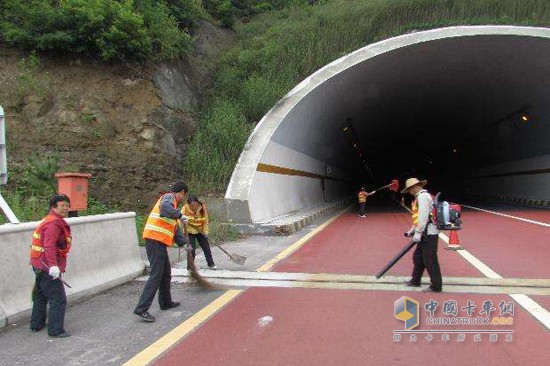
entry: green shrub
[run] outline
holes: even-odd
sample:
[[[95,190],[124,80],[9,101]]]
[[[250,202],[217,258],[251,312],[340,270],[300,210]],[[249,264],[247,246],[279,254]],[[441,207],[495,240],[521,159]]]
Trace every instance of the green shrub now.
[[[44,98],[48,92],[50,83],[48,74],[40,71],[40,59],[37,53],[33,50],[28,58],[21,59],[18,64],[18,74],[17,78],[18,92],[21,99],[30,94],[33,94]]]
[[[150,59],[165,59],[172,58],[182,53],[189,44],[189,35],[179,28],[176,19],[171,13],[165,2],[153,0],[125,0],[121,1],[109,0],[73,0],[55,1],[33,0],[5,0],[1,9],[0,29],[5,41],[25,49],[49,50],[78,53],[101,57],[104,61],[138,61]]]
[[[143,17],[145,26],[152,43],[152,47],[153,59],[161,60],[166,59],[171,59],[183,53],[188,48],[190,41],[190,36],[178,27],[178,22],[175,17],[171,14],[170,9],[164,2],[152,0],[135,0],[135,8]]]
[[[216,19],[220,20],[222,26],[230,29],[233,25],[235,12],[235,9],[233,8],[230,0],[203,0],[203,6],[206,11]]]
[[[203,9],[201,0],[167,0],[167,5],[169,9],[171,14],[176,18],[178,25],[179,29],[187,31],[194,29],[198,25],[198,21],[206,17],[206,11]]]

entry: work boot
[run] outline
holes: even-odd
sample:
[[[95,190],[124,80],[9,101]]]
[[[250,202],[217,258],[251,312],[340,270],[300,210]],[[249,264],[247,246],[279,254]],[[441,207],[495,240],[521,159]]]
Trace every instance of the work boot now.
[[[442,289],[436,289],[430,286],[430,287],[427,288],[422,290],[422,292],[442,292]]]
[[[168,305],[164,306],[161,307],[161,310],[168,310],[168,309],[176,307],[180,305],[180,302],[177,302],[171,301]]]
[[[208,268],[212,270],[217,270],[217,266],[214,264],[210,265],[208,265]]]
[[[420,283],[413,282],[413,280],[410,280],[405,282],[405,285],[411,287],[420,287]]]
[[[54,335],[50,335],[51,338],[67,338],[71,336],[68,332],[64,331],[64,332]]]
[[[139,313],[134,312],[134,314],[141,318],[142,319],[147,322],[154,322],[155,320],[155,318],[150,314],[146,311],[145,312]]]

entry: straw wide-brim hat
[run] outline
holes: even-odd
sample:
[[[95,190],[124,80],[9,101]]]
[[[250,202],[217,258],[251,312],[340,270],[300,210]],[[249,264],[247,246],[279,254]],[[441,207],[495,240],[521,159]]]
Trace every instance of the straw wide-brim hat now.
[[[427,180],[424,180],[420,181],[416,178],[410,178],[406,180],[405,186],[401,192],[403,194],[408,193],[409,189],[414,186],[418,186],[423,187],[427,184]]]

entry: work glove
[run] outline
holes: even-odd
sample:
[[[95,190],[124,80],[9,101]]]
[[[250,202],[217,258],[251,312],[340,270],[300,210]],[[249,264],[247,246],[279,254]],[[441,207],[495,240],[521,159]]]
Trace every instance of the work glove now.
[[[421,241],[422,233],[418,232],[415,232],[413,238],[413,242],[417,243]]]
[[[192,247],[189,243],[185,243],[187,244],[183,245],[183,247],[186,251],[190,252],[194,249]]]
[[[188,224],[188,217],[182,214],[182,217],[181,215],[180,219],[183,224]]]
[[[410,230],[405,232],[402,234],[406,237],[411,237],[413,236],[415,232],[414,229],[412,229]]]
[[[51,266],[49,270],[49,275],[55,280],[59,278],[61,273],[59,267],[57,266]]]

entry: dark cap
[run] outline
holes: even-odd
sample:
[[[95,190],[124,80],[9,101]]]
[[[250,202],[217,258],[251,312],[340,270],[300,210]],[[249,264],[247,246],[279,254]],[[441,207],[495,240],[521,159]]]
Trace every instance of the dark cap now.
[[[181,181],[177,181],[179,182],[175,182],[170,188],[170,191],[174,193],[179,193],[179,192],[183,191],[186,193],[188,192],[188,188],[187,184]]]

